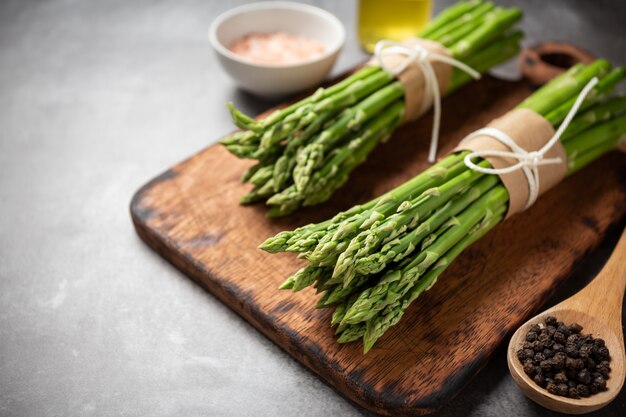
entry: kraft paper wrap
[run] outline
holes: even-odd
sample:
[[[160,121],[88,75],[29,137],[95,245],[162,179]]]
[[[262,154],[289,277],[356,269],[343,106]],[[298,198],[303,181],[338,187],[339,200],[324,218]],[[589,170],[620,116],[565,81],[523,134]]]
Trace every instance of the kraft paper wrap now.
[[[507,134],[521,147],[527,151],[536,151],[546,144],[555,133],[554,129],[548,121],[534,111],[526,109],[518,109],[510,112],[501,117],[490,122],[487,127],[495,128]],[[543,157],[548,158],[561,158],[562,163],[556,164],[540,165],[538,169],[539,175],[539,195],[544,193],[559,182],[566,176],[568,164],[566,153],[561,143],[557,142]],[[523,210],[528,200],[530,191],[527,179],[522,169],[506,174],[500,174],[499,176],[509,194],[509,206],[507,214],[507,218],[518,212]],[[468,150],[473,151],[495,150],[508,152],[513,151],[507,146],[490,136],[477,136],[456,147],[454,151]],[[508,167],[518,163],[518,159],[510,158],[486,156],[485,159],[496,169]]]
[[[425,78],[419,65],[413,60],[405,70],[395,76],[401,81],[404,86],[406,107],[404,121],[410,121],[414,120],[427,111],[431,107],[433,99],[432,94],[426,98]],[[432,66],[436,76],[441,94],[445,94],[452,76],[452,67],[448,64],[437,61],[429,57],[428,59]],[[451,56],[450,52],[443,46],[436,42],[428,40],[416,38],[409,38],[402,42],[403,45],[410,47],[414,45],[419,45],[428,50],[441,55]],[[383,61],[388,68],[393,68],[402,64],[408,58],[404,55],[400,54],[389,54],[382,57]],[[378,58],[374,57],[366,64],[379,66]]]

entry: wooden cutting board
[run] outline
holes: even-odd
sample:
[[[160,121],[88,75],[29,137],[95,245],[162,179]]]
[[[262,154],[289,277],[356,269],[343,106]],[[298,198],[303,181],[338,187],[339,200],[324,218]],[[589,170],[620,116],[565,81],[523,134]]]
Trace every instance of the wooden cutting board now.
[[[503,223],[467,251],[439,278],[438,283],[415,302],[399,324],[388,331],[367,355],[362,355],[362,343],[337,345],[330,324],[330,310],[315,310],[316,296],[311,288],[298,293],[276,290],[280,283],[303,264],[291,254],[270,255],[257,249],[257,245],[274,233],[326,218],[357,203],[364,202],[388,190],[425,169],[432,115],[427,114],[419,122],[402,127],[389,142],[379,147],[365,164],[354,172],[349,182],[327,203],[277,221],[265,219],[263,206],[239,207],[238,200],[250,186],[239,183],[239,176],[251,162],[237,159],[219,145],[209,147],[150,181],[135,194],[130,209],[138,235],[152,248],[242,316],[247,321],[343,395],[366,408],[382,415],[407,416],[426,414],[440,407],[475,375],[509,334],[546,300],[558,284],[567,279],[579,261],[598,244],[611,226],[621,221],[626,211],[626,155],[613,151],[546,194],[533,208]],[[446,153],[464,136],[508,110],[532,92],[528,81],[506,82],[487,77],[445,99],[440,155]]]

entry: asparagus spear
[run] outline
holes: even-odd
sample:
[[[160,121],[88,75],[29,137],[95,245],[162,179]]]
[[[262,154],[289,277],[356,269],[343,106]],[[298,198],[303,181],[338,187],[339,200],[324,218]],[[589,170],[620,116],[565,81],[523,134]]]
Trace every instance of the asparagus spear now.
[[[434,40],[438,41],[443,44],[446,44],[446,37],[453,38],[452,34],[460,29],[462,30],[468,26],[473,26],[474,23],[480,23],[480,18],[495,7],[492,2],[487,2],[481,4],[460,16],[452,22],[443,26],[439,29],[428,35],[428,38]],[[453,44],[453,42],[448,42],[448,44]]]
[[[463,18],[463,16],[480,6],[484,2],[480,1],[471,1],[467,2],[460,2],[446,9],[433,19],[427,27],[423,29],[418,36],[424,38],[432,39],[432,34],[454,22]]]
[[[562,141],[565,142],[569,139],[574,137],[588,128],[596,124],[600,121],[607,120],[612,117],[616,113],[622,111],[626,106],[626,95],[618,95],[590,109],[583,113],[572,122],[565,131],[562,137]]]
[[[516,31],[509,34],[505,34],[498,40],[481,50],[476,52],[467,58],[465,62],[471,67],[482,73],[486,72],[491,68],[509,60],[518,55],[521,48],[519,43],[523,37],[523,32]],[[448,92],[452,92],[466,84],[471,80],[471,75],[456,69],[453,72]]]
[[[598,59],[573,76],[561,79],[557,79],[555,83],[549,91],[549,94],[542,93],[537,95],[533,95],[518,106],[518,108],[529,108],[543,115],[548,113],[570,99],[575,98],[580,90],[594,77],[603,77],[611,70],[611,64],[607,61],[602,59]]]
[[[617,147],[626,134],[626,113],[621,115],[596,124],[574,137],[566,141],[563,145],[568,155],[575,155],[569,158],[569,174],[577,171],[611,149]],[[622,107],[620,113],[626,112],[626,108]]]
[[[484,19],[483,23],[480,28],[461,40],[450,48],[452,55],[462,59],[469,56],[473,53],[479,50],[497,38],[508,30],[517,22],[522,18],[522,13],[520,9],[514,8],[508,9],[497,9],[487,14]]]
[[[581,112],[589,108],[612,92],[617,84],[625,78],[626,78],[626,68],[617,68],[601,79],[599,83],[592,90],[583,103],[580,108]],[[562,122],[573,105],[576,98],[572,97],[544,116],[554,125],[558,124]]]

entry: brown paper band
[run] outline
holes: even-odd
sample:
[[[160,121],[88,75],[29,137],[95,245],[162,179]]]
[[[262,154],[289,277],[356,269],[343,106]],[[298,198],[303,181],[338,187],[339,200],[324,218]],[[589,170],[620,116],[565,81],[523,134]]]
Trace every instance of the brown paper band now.
[[[509,136],[521,147],[528,152],[540,150],[556,133],[550,123],[540,115],[530,109],[516,109],[489,123],[487,127],[498,129]],[[544,158],[561,158],[561,163],[557,164],[539,165],[538,169],[539,185],[539,195],[544,193],[559,182],[566,176],[568,164],[566,152],[561,143],[557,142],[545,153]],[[529,198],[530,192],[528,181],[522,169],[510,173],[498,174],[509,194],[509,206],[507,214],[507,218],[524,209]],[[489,136],[477,136],[466,141],[456,147],[454,151],[468,150],[473,151],[482,151],[491,150],[511,152],[510,148],[501,142]],[[486,156],[485,159],[496,169],[504,168],[517,164],[518,160],[514,158],[495,156]]]
[[[427,97],[426,84],[426,79],[418,63],[413,60],[405,70],[396,76],[403,84],[405,92],[405,101],[406,105],[404,121],[413,121],[432,106],[432,94]],[[452,68],[449,64],[438,61],[429,56],[428,59],[435,73],[439,87],[439,90],[442,94],[446,92],[452,76]],[[408,47],[418,45],[434,53],[450,57],[452,55],[445,47],[438,43],[430,40],[415,38],[410,38],[400,43]],[[386,67],[393,68],[402,64],[408,58],[404,55],[400,54],[390,54],[381,56]],[[374,65],[379,66],[378,57],[374,57],[368,61],[367,65]],[[425,104],[425,100],[430,101]]]

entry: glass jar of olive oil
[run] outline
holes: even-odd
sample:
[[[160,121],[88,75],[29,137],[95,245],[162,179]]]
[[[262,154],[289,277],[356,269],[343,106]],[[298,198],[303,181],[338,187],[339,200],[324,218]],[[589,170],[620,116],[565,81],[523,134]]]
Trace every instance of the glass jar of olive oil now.
[[[415,35],[427,24],[430,18],[432,6],[432,0],[359,0],[358,34],[361,45],[369,52],[373,52],[376,42],[382,39],[402,40]]]

